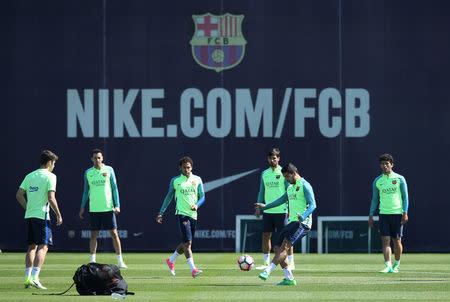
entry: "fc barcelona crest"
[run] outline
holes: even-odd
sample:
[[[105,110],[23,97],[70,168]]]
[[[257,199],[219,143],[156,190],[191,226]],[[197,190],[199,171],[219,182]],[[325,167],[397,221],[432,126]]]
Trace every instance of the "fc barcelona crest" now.
[[[213,15],[209,13],[202,15],[192,15],[195,27],[195,31],[190,43],[193,57],[198,64],[203,67],[208,69],[212,69],[217,72],[237,66],[242,60],[245,54],[245,49],[246,41],[242,33],[242,22],[245,15],[233,15],[228,13],[223,15]]]

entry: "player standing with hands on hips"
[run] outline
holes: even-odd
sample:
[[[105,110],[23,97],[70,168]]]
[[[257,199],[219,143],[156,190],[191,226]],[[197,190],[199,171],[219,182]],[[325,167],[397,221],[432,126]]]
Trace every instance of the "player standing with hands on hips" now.
[[[382,243],[383,252],[385,263],[385,268],[379,273],[399,273],[400,259],[402,254],[403,248],[401,240],[403,236],[403,227],[408,221],[408,210],[409,202],[407,186],[405,178],[401,175],[393,172],[394,160],[391,154],[382,154],[379,159],[382,174],[373,181],[373,191],[371,204],[369,214],[369,222],[370,228],[374,226],[373,216],[375,211],[379,208],[379,227]],[[393,267],[391,264],[391,255],[392,253],[390,244],[391,236],[394,244],[395,261]]]
[[[21,184],[16,194],[16,199],[25,210],[25,220],[27,225],[28,235],[28,248],[26,256],[26,276],[24,284],[26,289],[31,286],[41,289],[48,289],[39,282],[39,274],[48,250],[48,245],[53,245],[52,232],[50,226],[49,205],[56,215],[56,226],[62,225],[62,217],[55,197],[57,177],[52,172],[55,166],[55,163],[58,158],[54,153],[48,150],[44,150],[40,156],[40,168],[27,175]],[[25,193],[27,198],[24,197]]]
[[[175,214],[177,218],[182,240],[171,257],[166,260],[170,273],[175,277],[175,261],[177,257],[184,253],[191,270],[192,277],[195,278],[203,272],[196,268],[194,263],[191,246],[195,234],[197,219],[197,210],[205,202],[205,197],[202,180],[199,176],[192,174],[193,162],[191,158],[186,156],[180,159],[179,164],[181,174],[171,179],[168,192],[165,198],[156,220],[160,225],[163,221],[162,216],[175,195],[176,206]]]
[[[287,257],[287,251],[293,246],[295,242],[303,237],[310,231],[312,223],[312,213],[316,208],[316,204],[312,187],[305,179],[300,176],[296,167],[290,163],[282,167],[281,171],[284,177],[290,184],[285,194],[278,199],[266,205],[261,203],[254,203],[255,208],[269,209],[280,205],[287,202],[288,208],[289,222],[282,230],[279,236],[277,244],[275,246],[275,255],[270,266],[263,271],[258,277],[264,280],[266,280],[279,263],[283,269],[285,276],[284,280],[276,285],[297,285],[296,281],[288,264]]]
[[[84,174],[84,189],[79,217],[84,220],[84,208],[89,198],[90,226],[91,231],[90,244],[90,262],[96,262],[97,240],[98,233],[100,229],[109,230],[115,251],[117,255],[118,265],[121,268],[128,268],[123,260],[121,245],[120,239],[117,230],[116,214],[120,214],[120,205],[119,196],[116,178],[113,168],[104,164],[102,152],[100,149],[94,149],[91,154],[91,160],[94,166],[86,170]]]

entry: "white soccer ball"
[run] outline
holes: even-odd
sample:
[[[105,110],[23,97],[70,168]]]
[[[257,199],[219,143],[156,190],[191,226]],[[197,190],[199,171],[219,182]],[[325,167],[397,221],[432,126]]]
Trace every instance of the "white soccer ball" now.
[[[249,255],[242,255],[238,260],[238,264],[240,269],[244,271],[250,271],[254,265],[254,259]]]

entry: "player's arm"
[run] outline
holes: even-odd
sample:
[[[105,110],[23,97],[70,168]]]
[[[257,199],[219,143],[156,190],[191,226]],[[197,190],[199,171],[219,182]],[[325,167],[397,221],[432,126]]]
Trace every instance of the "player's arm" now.
[[[22,207],[26,210],[27,201],[26,201],[25,197],[26,191],[23,189],[21,188],[20,187],[16,193],[16,199]]]
[[[377,187],[376,186],[376,182],[378,178],[373,181],[372,190],[372,197],[371,204],[369,212],[369,220],[368,222],[370,227],[373,227],[374,223],[373,219],[373,215],[377,208],[378,208],[379,200],[379,192]]]
[[[57,226],[61,225],[63,220],[55,197],[55,191],[48,191],[48,200],[52,209],[56,215],[57,220],[56,224]]]
[[[196,204],[191,206],[191,209],[196,211],[205,201],[205,195],[202,181],[199,181],[197,192],[198,192],[198,200]]]
[[[262,175],[261,173],[260,186],[257,201],[257,203],[261,203],[262,204],[264,203],[265,189],[265,188]],[[260,208],[256,208],[255,211],[255,216],[258,217],[259,217],[261,213],[261,209]]]
[[[287,202],[288,199],[287,194],[288,193],[285,193],[279,198],[272,202],[268,204],[256,203],[254,205],[255,209],[261,208],[264,210],[265,210],[276,207],[283,204]]]
[[[408,220],[408,213],[407,215],[409,205],[409,201],[408,190],[406,181],[402,176],[400,179],[400,189],[402,196],[402,213],[403,211],[402,218],[402,224],[405,224]]]
[[[117,214],[120,213],[120,202],[118,189],[117,182],[114,170],[111,166],[110,168],[110,182],[112,194],[114,208],[114,212]]]
[[[83,191],[81,207],[80,208],[79,216],[82,220],[84,218],[83,216],[85,208],[85,206],[89,197],[90,190],[89,189],[89,185],[87,179],[87,170],[84,174],[84,187]]]
[[[168,193],[167,193],[160,210],[158,215],[156,219],[158,223],[162,223],[162,217],[165,211],[169,205],[173,198],[175,192],[174,185],[174,178],[173,178],[170,183],[169,186]]]
[[[306,201],[306,203],[309,205],[303,214],[298,214],[299,220],[301,222],[305,220],[316,208],[316,203],[314,193],[311,185],[307,182],[303,182],[303,190]]]

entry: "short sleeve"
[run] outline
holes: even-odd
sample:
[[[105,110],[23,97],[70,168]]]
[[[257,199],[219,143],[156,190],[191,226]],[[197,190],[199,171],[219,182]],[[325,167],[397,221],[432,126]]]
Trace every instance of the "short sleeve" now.
[[[26,191],[27,191],[27,177],[25,177],[20,186],[20,188]]]
[[[50,191],[55,191],[56,193],[56,186],[57,180],[56,175],[53,174],[49,177],[48,186],[47,190]]]

